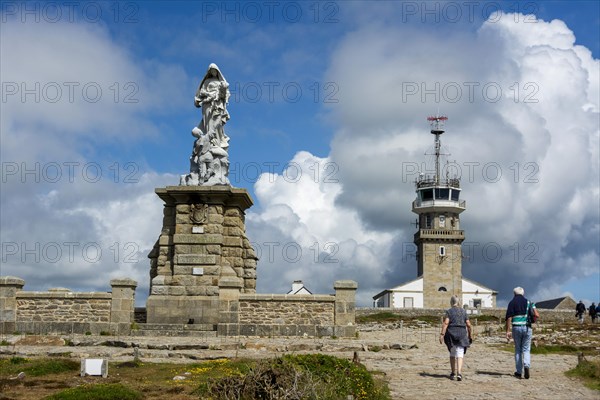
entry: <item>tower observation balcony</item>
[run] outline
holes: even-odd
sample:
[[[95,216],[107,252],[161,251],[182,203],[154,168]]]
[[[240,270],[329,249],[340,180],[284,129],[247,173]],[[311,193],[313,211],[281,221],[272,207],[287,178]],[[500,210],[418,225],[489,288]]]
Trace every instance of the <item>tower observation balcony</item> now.
[[[445,212],[460,213],[466,209],[466,202],[460,199],[460,180],[457,178],[439,179],[439,176],[433,177],[422,176],[415,182],[417,197],[412,204],[412,211],[418,214],[432,212]]]

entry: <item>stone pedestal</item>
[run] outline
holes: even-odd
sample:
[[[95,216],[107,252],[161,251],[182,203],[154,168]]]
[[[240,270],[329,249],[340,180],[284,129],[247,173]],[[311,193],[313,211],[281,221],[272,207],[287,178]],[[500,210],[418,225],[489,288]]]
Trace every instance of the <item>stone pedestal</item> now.
[[[150,294],[147,304],[147,323],[204,324],[219,324],[219,282],[222,277],[240,278],[241,286],[238,290],[242,293],[255,293],[257,257],[245,233],[245,211],[253,204],[247,190],[228,186],[172,186],[156,189],[156,193],[165,202],[162,232],[149,256],[151,262],[150,283]]]

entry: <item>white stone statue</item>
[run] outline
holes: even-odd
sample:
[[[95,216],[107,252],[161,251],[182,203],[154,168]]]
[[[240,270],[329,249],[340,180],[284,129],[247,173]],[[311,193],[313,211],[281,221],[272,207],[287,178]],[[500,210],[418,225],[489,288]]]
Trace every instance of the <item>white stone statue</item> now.
[[[194,101],[195,106],[202,109],[202,119],[197,127],[193,128],[192,135],[196,138],[190,160],[190,174],[180,176],[180,185],[231,185],[228,178],[229,166],[228,154],[229,138],[224,131],[224,126],[230,117],[226,107],[230,96],[229,85],[217,65],[213,63],[208,68],[207,72],[197,90]]]

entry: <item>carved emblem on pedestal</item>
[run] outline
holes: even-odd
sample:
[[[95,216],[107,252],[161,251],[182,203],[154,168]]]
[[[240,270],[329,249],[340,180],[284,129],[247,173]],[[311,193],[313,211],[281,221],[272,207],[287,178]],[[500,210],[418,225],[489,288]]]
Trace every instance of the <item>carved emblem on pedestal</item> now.
[[[208,204],[192,204],[190,212],[190,221],[194,224],[202,225],[206,223],[208,214]]]

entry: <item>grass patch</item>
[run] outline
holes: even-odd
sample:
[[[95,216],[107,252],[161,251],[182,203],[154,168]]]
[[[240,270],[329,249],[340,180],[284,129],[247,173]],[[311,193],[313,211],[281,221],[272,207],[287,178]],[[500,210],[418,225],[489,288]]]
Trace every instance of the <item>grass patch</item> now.
[[[600,391],[600,361],[595,361],[591,362],[586,360],[582,360],[574,369],[569,370],[564,374],[570,377],[575,377],[579,378],[583,381],[585,386],[591,389],[595,390]]]
[[[33,360],[31,365],[29,365],[23,369],[26,374],[37,377],[52,374],[56,374],[69,371],[80,371],[80,363],[76,361],[68,359],[60,360],[62,359],[42,359],[40,360]]]
[[[143,395],[139,392],[119,383],[111,383],[107,384],[102,384],[86,385],[68,389],[59,392],[53,395],[46,397],[47,400],[79,400],[83,399],[106,400],[138,400],[143,398]]]
[[[499,322],[501,319],[497,317],[490,315],[480,315],[478,316],[469,318],[472,320],[477,320],[478,323],[483,322]]]
[[[25,372],[28,376],[37,377],[53,374],[57,374],[69,371],[79,371],[80,367],[80,363],[76,361],[68,359],[27,359],[19,357],[11,357],[13,358],[0,360],[0,371],[2,371],[1,375],[7,375],[16,374],[20,372]]]
[[[382,312],[368,315],[358,316],[356,318],[356,323],[382,322],[393,322],[398,321],[402,319],[399,315],[392,312]]]
[[[431,324],[435,325],[441,322],[441,315],[426,315],[415,317],[410,317],[404,316],[388,311],[385,311],[377,313],[368,315],[356,316],[356,322],[360,324],[376,322],[396,322],[403,321],[408,326],[418,325],[420,323],[424,323]]]
[[[540,345],[536,346],[532,346],[531,350],[531,354],[575,354],[578,352],[582,351],[582,349],[578,347],[569,345]]]
[[[537,355],[557,354],[568,355],[575,355],[579,353],[590,354],[594,354],[594,349],[591,347],[580,347],[569,345],[543,345],[534,346],[532,345],[530,353]],[[514,344],[504,344],[506,345],[497,346],[499,349],[510,352],[514,352]]]

